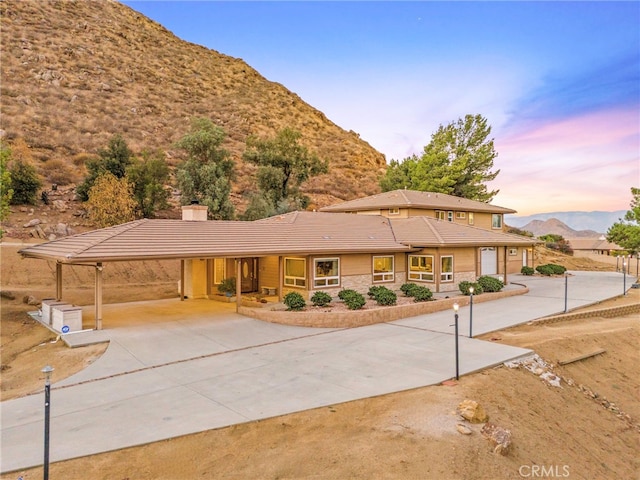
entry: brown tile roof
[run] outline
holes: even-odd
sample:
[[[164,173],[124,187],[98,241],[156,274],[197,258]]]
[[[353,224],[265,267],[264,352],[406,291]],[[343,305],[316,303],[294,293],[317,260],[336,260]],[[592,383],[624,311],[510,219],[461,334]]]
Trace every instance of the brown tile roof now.
[[[623,248],[616,244],[608,242],[603,237],[597,238],[588,238],[583,237],[579,238],[566,238],[570,245],[573,250],[623,250]]]
[[[410,249],[395,241],[387,219],[379,216],[361,216],[306,212],[295,212],[254,222],[227,221],[140,220],[24,248],[19,251],[25,257],[51,259],[66,263],[84,263],[152,259],[261,256],[287,254],[326,254],[406,251]]]
[[[391,224],[398,241],[409,246],[418,247],[465,246],[521,246],[532,245],[538,241],[527,237],[482,229],[477,227],[463,225],[424,216],[401,219],[392,219]]]
[[[476,212],[499,213],[516,213],[515,210],[441,193],[426,192],[411,190],[395,190],[392,191],[353,200],[321,208],[321,212],[348,212],[363,211],[375,209],[402,208],[412,208],[437,209]]]

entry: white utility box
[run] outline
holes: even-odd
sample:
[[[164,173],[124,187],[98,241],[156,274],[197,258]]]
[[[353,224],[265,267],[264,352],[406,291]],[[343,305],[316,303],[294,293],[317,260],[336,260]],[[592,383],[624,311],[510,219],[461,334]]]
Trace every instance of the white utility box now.
[[[41,312],[42,310],[42,320],[44,324],[51,325],[52,323],[52,311],[53,307],[58,306],[68,305],[67,303],[54,299],[44,299],[42,302]]]
[[[52,308],[52,326],[54,330],[63,333],[68,333],[82,330],[82,307],[69,305],[59,305]]]

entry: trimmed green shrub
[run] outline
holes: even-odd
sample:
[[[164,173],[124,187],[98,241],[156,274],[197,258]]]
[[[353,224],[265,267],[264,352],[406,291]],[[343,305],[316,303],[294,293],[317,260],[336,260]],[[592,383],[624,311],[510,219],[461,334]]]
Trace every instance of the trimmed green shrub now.
[[[379,291],[387,290],[387,288],[383,286],[374,286],[376,285],[369,287],[368,293],[367,293],[370,298],[374,298],[375,299]]]
[[[419,287],[418,285],[414,283],[409,282],[404,284],[400,287],[400,289],[404,294],[405,296],[412,297],[414,296],[412,292],[415,288]]]
[[[521,269],[521,274],[526,275],[533,275],[535,271],[534,268],[526,266],[523,266]]]
[[[296,292],[288,292],[284,297],[283,301],[290,311],[298,311],[302,310],[306,306],[306,302],[300,293]]]
[[[391,290],[386,287],[376,287],[374,298],[378,304],[378,305],[382,305],[386,306],[391,305],[395,305],[397,302],[397,294]]]
[[[566,268],[560,265],[554,264],[543,264],[545,265],[540,265],[535,268],[540,274],[548,276],[553,275],[561,275],[566,272]]]
[[[339,292],[338,296],[347,306],[350,310],[354,310],[361,309],[365,305],[366,301],[363,295],[353,290],[346,289]]]
[[[470,287],[473,287],[474,291],[474,295],[478,295],[483,293],[484,292],[483,288],[480,284],[476,282],[463,281],[459,283],[459,289],[463,295],[470,295],[470,290],[469,292]]]
[[[412,295],[410,295],[414,297],[414,302],[419,302],[428,301],[432,299],[433,295],[432,291],[428,287],[420,286],[416,285],[411,291]]]
[[[500,280],[496,278],[489,276],[482,276],[478,278],[477,282],[484,292],[498,292],[504,287],[504,283]]]
[[[314,294],[311,298],[311,300],[314,306],[317,306],[322,307],[326,306],[331,302],[332,298],[330,295],[325,292],[321,291],[318,291],[314,293]]]

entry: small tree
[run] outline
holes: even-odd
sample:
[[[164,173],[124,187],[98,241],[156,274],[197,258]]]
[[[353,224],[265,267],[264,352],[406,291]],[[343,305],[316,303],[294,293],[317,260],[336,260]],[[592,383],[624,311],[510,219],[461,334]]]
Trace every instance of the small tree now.
[[[89,192],[99,176],[108,171],[117,178],[123,178],[128,168],[132,161],[133,153],[129,148],[122,135],[116,134],[110,140],[106,149],[102,149],[98,151],[98,158],[89,160],[86,165],[88,173],[83,182],[76,188],[76,192],[82,201],[87,201],[89,197]]]
[[[135,215],[136,203],[133,197],[133,187],[129,181],[125,178],[117,178],[109,172],[105,172],[96,179],[93,186],[89,192],[89,197],[87,204],[90,220],[99,227],[107,227],[131,221],[135,219]]]
[[[607,232],[607,241],[617,244],[630,253],[637,255],[640,251],[640,188],[631,187],[632,198],[629,209],[626,213],[624,219],[620,219],[609,228]]]
[[[144,151],[141,159],[134,159],[132,163],[128,168],[126,177],[133,184],[133,196],[137,203],[137,209],[141,217],[148,218],[152,218],[157,210],[167,208],[168,204],[169,193],[165,187],[169,180],[169,168],[166,162],[164,152],[158,151],[151,153]]]
[[[37,173],[35,167],[26,161],[19,159],[13,159],[9,167],[10,179],[10,189],[12,190],[11,205],[28,204],[35,205],[37,202],[37,193],[42,185]]]
[[[11,150],[0,142],[0,221],[4,221],[8,217],[9,211],[9,207],[13,194],[13,190],[11,187],[11,174],[8,168],[8,163],[11,158]],[[1,235],[1,229],[0,231],[0,237]]]

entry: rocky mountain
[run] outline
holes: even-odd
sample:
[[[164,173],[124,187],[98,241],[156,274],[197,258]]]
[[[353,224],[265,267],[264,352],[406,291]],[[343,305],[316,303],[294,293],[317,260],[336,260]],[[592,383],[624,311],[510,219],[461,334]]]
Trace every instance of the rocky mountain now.
[[[543,213],[526,216],[507,215],[504,220],[509,225],[531,231],[527,226],[531,222],[535,220],[544,222],[551,219],[556,219],[570,228],[578,231],[585,230],[591,230],[601,233],[605,233],[612,224],[623,218],[626,212],[624,209],[617,211],[577,211],[555,212]],[[549,234],[554,232],[545,232]]]
[[[266,79],[242,60],[181,40],[159,24],[126,6],[111,0],[2,0],[0,4],[1,38],[1,89],[2,119],[0,136],[32,155],[45,182],[61,184],[82,180],[85,161],[106,145],[113,134],[120,133],[135,152],[160,149],[166,152],[170,165],[176,166],[182,154],[172,146],[189,128],[191,118],[201,116],[210,118],[227,132],[226,148],[231,152],[238,168],[238,179],[234,189],[236,203],[242,203],[244,194],[254,189],[253,166],[243,164],[241,156],[248,135],[270,136],[283,127],[290,127],[300,131],[307,146],[329,161],[330,172],[309,182],[305,188],[317,207],[378,192],[378,179],[386,169],[385,158],[354,132],[344,130],[284,86]]]
[[[566,239],[571,238],[581,238],[579,237],[592,238],[598,237],[602,234],[592,230],[575,230],[556,218],[552,218],[544,221],[540,220],[533,220],[519,228],[533,233],[535,237],[547,234],[553,234],[560,235]]]

